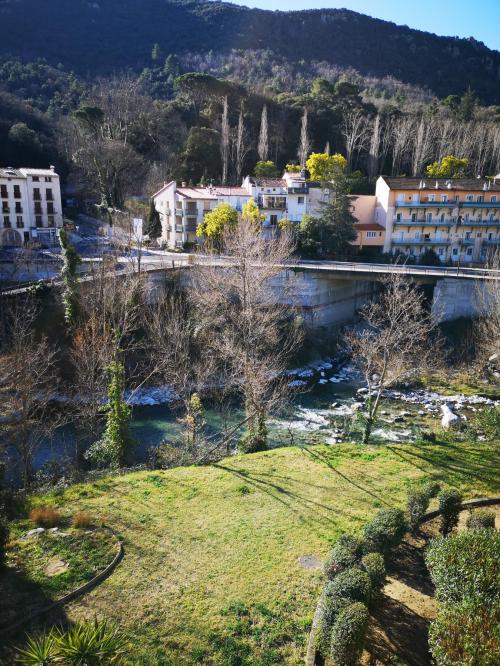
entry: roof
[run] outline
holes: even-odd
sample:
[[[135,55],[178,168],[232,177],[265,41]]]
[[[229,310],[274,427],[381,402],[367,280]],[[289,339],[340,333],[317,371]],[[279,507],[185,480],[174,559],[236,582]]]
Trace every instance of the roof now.
[[[196,199],[217,199],[216,194],[214,189],[207,188],[203,187],[195,188],[197,187],[181,187],[176,189],[176,193],[180,196],[185,198]]]
[[[448,191],[452,190],[486,192],[491,191],[496,192],[500,192],[500,183],[490,179],[480,178],[451,178],[407,177],[392,177],[380,176],[392,190],[402,189],[407,190],[429,191],[440,190]]]
[[[246,196],[250,197],[251,196],[245,188],[241,187],[216,186],[214,187],[215,192],[217,195],[228,196]]]
[[[385,228],[377,223],[354,223],[354,226],[356,230],[363,231],[385,231]]]
[[[43,176],[58,177],[58,175],[53,168],[48,169],[24,168],[26,167],[16,168],[5,167],[0,169],[0,177],[10,178],[14,177],[17,178],[25,178],[28,176]]]
[[[280,187],[287,188],[288,186],[286,180],[279,178],[266,178],[250,177],[250,182],[260,187]]]

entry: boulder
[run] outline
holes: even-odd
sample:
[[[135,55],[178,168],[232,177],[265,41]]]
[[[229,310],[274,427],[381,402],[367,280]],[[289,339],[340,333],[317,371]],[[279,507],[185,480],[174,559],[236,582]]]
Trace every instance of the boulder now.
[[[446,429],[459,427],[461,419],[458,415],[453,412],[447,404],[443,404],[441,407],[442,417],[441,422],[441,426]]]
[[[45,528],[41,527],[30,530],[26,533],[25,538],[37,537],[41,534],[45,532]]]

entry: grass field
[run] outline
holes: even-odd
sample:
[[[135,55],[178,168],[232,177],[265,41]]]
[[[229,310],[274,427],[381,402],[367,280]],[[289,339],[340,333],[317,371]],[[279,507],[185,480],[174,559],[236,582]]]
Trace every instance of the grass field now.
[[[67,608],[69,618],[105,616],[119,623],[130,637],[130,664],[152,665],[215,664],[223,666],[303,663],[304,647],[321,582],[321,570],[303,568],[297,558],[310,554],[322,559],[340,532],[358,530],[380,507],[404,505],[406,491],[420,481],[432,478],[460,488],[467,497],[499,493],[498,448],[493,444],[443,442],[372,447],[348,445],[284,448],[264,453],[231,457],[214,466],[134,473],[78,486],[39,500],[69,512],[82,509],[102,518],[122,536],[126,556],[111,577],[92,593]]]

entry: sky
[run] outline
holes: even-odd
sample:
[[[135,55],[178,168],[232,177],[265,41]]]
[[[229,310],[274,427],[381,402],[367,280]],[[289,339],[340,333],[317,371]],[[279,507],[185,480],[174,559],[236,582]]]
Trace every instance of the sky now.
[[[338,2],[330,0],[228,0],[235,4],[264,9],[294,10],[320,8],[345,8],[399,24],[445,36],[473,37],[483,42],[490,48],[500,50],[500,0],[429,0],[346,0]]]

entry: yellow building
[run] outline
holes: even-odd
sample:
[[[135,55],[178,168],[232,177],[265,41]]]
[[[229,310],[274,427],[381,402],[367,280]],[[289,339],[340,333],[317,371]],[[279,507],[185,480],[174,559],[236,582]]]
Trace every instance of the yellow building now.
[[[376,191],[375,221],[386,229],[384,252],[399,252],[417,258],[431,247],[442,262],[483,264],[500,245],[500,182],[496,179],[470,178],[452,179],[389,177],[382,176],[377,180]]]

